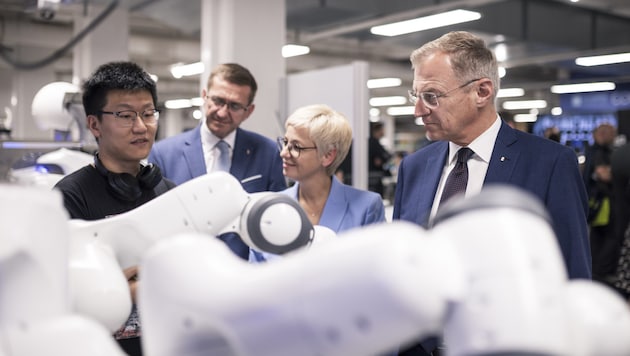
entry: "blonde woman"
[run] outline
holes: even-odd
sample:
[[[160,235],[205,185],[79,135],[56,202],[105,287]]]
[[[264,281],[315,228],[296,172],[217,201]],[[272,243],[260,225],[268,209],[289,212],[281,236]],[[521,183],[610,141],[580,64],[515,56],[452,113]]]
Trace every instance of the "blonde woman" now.
[[[284,176],[294,184],[283,192],[299,202],[312,224],[325,226],[338,233],[359,226],[385,221],[383,202],[379,194],[345,185],[338,180],[334,173],[347,155],[352,141],[352,131],[348,120],[341,114],[325,105],[309,105],[297,109],[285,122],[285,135],[278,140]],[[254,252],[252,256],[256,262],[266,260],[261,254]]]

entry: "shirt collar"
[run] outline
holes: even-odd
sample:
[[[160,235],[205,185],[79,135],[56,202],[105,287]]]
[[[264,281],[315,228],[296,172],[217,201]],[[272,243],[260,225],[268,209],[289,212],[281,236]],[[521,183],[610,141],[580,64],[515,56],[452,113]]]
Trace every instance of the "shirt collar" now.
[[[216,144],[221,140],[213,134],[203,122],[201,125],[201,134],[202,144],[210,149],[214,148]],[[227,143],[232,150],[234,147],[236,132],[236,130],[234,130],[223,139]]]
[[[473,150],[476,155],[482,160],[487,163],[490,161],[495,142],[501,126],[501,120],[498,115],[495,122],[485,131],[470,143],[467,147]],[[448,161],[450,165],[455,159],[458,150],[462,147],[452,142],[449,142],[449,152]]]

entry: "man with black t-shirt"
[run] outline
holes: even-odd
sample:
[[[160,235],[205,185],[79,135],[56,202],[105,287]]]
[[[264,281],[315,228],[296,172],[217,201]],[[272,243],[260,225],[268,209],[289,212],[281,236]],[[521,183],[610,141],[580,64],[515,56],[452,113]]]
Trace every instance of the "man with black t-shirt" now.
[[[96,220],[127,212],[147,202],[174,187],[174,183],[162,177],[160,170],[156,165],[142,165],[141,160],[147,157],[155,140],[159,115],[159,111],[156,106],[157,102],[156,84],[142,68],[132,62],[112,62],[100,66],[83,85],[83,103],[87,119],[87,127],[95,137],[98,145],[98,152],[94,158],[94,163],[84,167],[60,180],[54,187],[62,192],[65,207],[72,219]],[[140,340],[140,326],[135,304],[135,293],[137,286],[137,266],[125,269],[125,275],[129,281],[134,307],[128,321],[115,335],[117,340],[124,351],[133,356],[142,354]]]

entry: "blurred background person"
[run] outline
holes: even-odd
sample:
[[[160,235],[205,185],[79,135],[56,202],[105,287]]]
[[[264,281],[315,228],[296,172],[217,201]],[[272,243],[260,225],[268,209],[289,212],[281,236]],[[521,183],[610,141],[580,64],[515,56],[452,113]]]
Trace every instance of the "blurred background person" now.
[[[621,244],[619,255],[618,263],[615,275],[614,287],[623,294],[626,299],[630,299],[630,143],[627,143],[614,151],[611,157],[612,187],[612,198],[614,217],[614,228],[613,232],[615,239]]]
[[[611,159],[614,149],[613,145],[616,135],[616,128],[608,122],[597,126],[592,133],[594,143],[586,148],[583,172],[583,177],[589,199],[589,211],[588,218],[593,270],[593,279],[610,284],[617,265],[621,240],[615,238],[614,229],[614,219],[611,202],[612,188]]]
[[[381,144],[380,140],[384,137],[385,132],[383,123],[379,122],[370,122],[370,134],[368,146],[368,155],[369,159],[368,166],[368,190],[375,192],[383,197],[384,193],[384,189],[383,178],[391,175],[387,169],[388,163],[392,156],[385,147]]]

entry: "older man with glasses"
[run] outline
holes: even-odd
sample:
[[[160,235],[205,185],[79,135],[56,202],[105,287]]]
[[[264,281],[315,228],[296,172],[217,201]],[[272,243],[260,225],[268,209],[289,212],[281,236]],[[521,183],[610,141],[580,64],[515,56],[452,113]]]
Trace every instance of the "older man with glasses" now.
[[[217,66],[210,74],[206,88],[202,90],[201,96],[204,100],[205,119],[194,129],[156,142],[147,160],[161,166],[164,176],[179,184],[204,174],[219,171],[227,171],[238,179],[246,191],[250,193],[265,191],[279,191],[286,188],[286,181],[282,173],[282,162],[278,154],[275,141],[260,134],[239,128],[241,124],[250,117],[255,108],[254,100],[257,89],[257,82],[248,69],[236,63],[227,63]],[[220,236],[237,255],[244,259],[248,259],[249,249],[236,234],[226,234]]]
[[[585,188],[581,178],[575,153],[570,149],[555,142],[513,129],[501,120],[495,108],[496,95],[499,89],[499,79],[496,59],[482,39],[467,32],[450,32],[414,51],[411,56],[413,71],[413,87],[409,97],[415,105],[415,117],[422,117],[429,140],[438,141],[404,158],[399,167],[393,218],[410,221],[428,227],[439,208],[446,202],[445,195],[469,197],[480,192],[484,186],[499,183],[517,186],[534,194],[546,205],[569,278],[591,278],[591,260],[586,219],[588,204]],[[426,342],[422,347],[411,347],[400,355],[428,355],[435,345]]]

